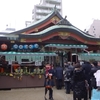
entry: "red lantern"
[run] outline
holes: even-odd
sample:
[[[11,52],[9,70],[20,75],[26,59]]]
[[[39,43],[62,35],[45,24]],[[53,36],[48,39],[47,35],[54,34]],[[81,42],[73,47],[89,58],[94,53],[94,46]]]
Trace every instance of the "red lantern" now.
[[[1,47],[2,50],[7,50],[7,45],[6,44],[2,44]]]

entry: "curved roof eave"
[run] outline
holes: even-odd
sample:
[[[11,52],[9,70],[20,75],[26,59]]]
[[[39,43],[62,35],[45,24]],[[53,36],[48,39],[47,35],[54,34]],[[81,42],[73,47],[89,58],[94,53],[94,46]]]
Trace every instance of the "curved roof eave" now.
[[[57,9],[54,9],[52,12],[42,19],[40,19],[40,20],[35,22],[29,26],[23,29],[10,33],[8,34],[19,34],[24,33],[24,32],[32,29],[38,27],[38,26],[43,24],[47,22],[49,20],[55,16],[57,16],[61,19],[63,19],[63,18],[60,14]]]
[[[94,36],[83,31],[73,25],[71,25],[82,32],[87,35],[90,36],[94,37]]]
[[[100,41],[100,39],[98,38],[96,38],[87,34],[80,30],[72,26],[60,25],[54,25],[56,26],[52,26],[40,32],[32,34],[22,34],[19,36],[26,38],[41,38],[48,35],[53,34],[55,32],[70,32],[79,36],[87,40],[91,40],[91,39],[95,41],[99,41],[98,40]]]

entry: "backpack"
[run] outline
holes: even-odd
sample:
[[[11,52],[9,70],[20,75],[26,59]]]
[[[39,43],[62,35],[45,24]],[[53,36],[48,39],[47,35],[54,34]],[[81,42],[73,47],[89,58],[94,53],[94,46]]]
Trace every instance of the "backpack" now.
[[[72,75],[72,73],[71,75],[72,71],[71,68],[66,68],[66,77],[67,79],[71,79]]]

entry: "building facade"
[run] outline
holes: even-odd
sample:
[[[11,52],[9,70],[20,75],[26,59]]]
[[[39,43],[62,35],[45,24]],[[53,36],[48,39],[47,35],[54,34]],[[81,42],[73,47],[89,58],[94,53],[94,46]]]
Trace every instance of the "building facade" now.
[[[0,33],[0,55],[1,59],[0,59],[2,63],[0,65],[0,89],[5,88],[22,88],[37,87],[44,86],[44,70],[45,64],[49,63],[54,65],[55,66],[60,63],[60,64],[63,68],[64,61],[75,62],[79,61],[86,60],[86,61],[91,60],[93,61],[94,59],[98,61],[100,60],[100,53],[97,51],[100,50],[100,39],[88,34],[74,26],[65,18],[63,18],[55,7],[53,11],[48,15],[44,18],[38,21],[33,23],[32,25],[20,30],[15,31],[8,34]],[[19,74],[19,69],[17,68],[20,68],[20,72]]]
[[[35,5],[33,10],[32,11],[32,22],[37,21],[43,18],[49,14],[51,11],[52,13],[52,11],[55,5],[57,9],[62,16],[62,0],[40,0],[40,4],[39,5]]]
[[[98,38],[100,38],[100,20],[96,19],[98,20],[94,20],[90,27],[88,31],[88,33]]]
[[[31,21],[25,21],[25,26],[28,27],[31,23]]]

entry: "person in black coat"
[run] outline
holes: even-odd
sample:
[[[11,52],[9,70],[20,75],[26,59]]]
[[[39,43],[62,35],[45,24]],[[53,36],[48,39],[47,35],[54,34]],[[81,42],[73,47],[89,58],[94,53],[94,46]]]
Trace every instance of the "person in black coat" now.
[[[88,100],[87,97],[87,90],[86,85],[88,85],[88,82],[87,82],[85,74],[83,69],[78,62],[75,66],[75,68],[73,74],[72,81],[73,79],[73,100],[78,100],[76,99],[81,100],[83,98],[85,99],[83,100]]]
[[[97,61],[94,61],[93,63],[93,67],[91,68],[90,75],[91,84],[92,90],[94,87],[94,89],[98,88],[96,86],[96,77],[95,79],[94,74],[98,69],[98,65]]]
[[[63,85],[63,68],[58,64],[55,69],[55,73],[56,83],[56,87],[57,89],[61,89]]]
[[[88,61],[84,61],[84,65],[83,63],[82,67],[85,73],[87,81],[88,81],[89,87],[89,98],[91,98],[91,89],[92,91],[91,86],[90,76],[91,78],[90,73],[92,67],[91,63]]]

